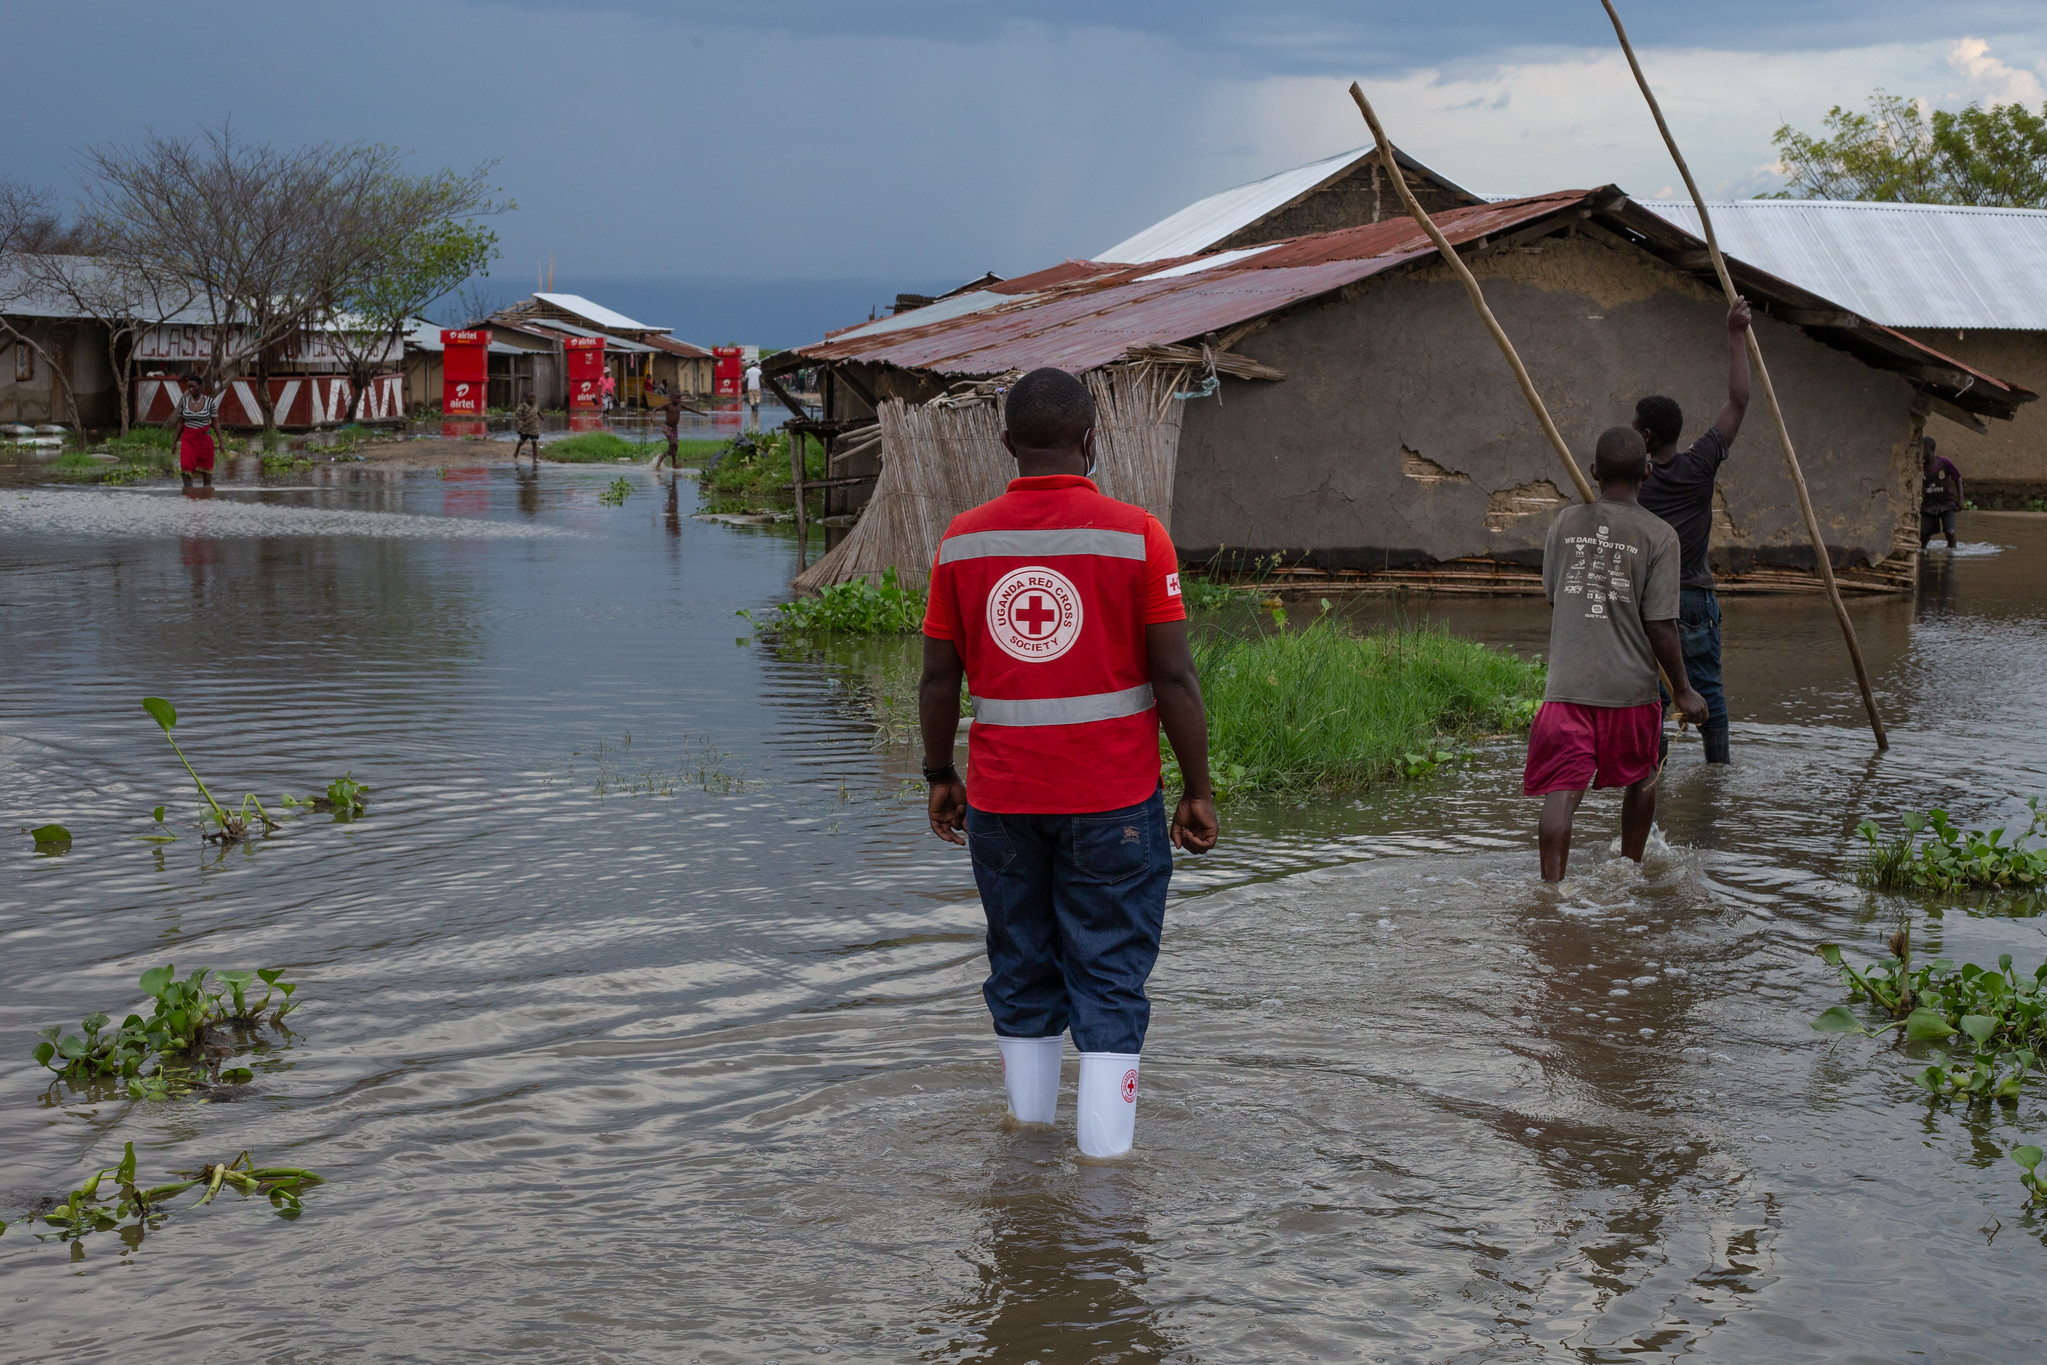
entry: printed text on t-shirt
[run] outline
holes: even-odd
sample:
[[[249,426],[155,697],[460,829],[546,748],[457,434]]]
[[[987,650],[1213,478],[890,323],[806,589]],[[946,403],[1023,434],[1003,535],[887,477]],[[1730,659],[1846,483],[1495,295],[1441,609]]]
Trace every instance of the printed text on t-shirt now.
[[[1633,603],[1632,583],[1625,556],[1637,554],[1636,546],[1609,540],[1609,526],[1600,525],[1595,536],[1570,536],[1563,539],[1571,547],[1572,559],[1566,568],[1559,595],[1582,595],[1587,602],[1586,618],[1608,618],[1608,603],[1617,606]]]

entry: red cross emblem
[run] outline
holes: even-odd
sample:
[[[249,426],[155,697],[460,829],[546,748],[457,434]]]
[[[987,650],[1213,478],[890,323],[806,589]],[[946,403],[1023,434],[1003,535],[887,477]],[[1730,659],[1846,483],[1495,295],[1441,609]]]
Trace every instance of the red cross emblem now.
[[[1008,655],[1026,662],[1047,662],[1064,654],[1079,638],[1084,613],[1081,596],[1075,584],[1061,573],[1040,565],[1007,572],[990,590],[987,607],[987,626],[994,643]]]

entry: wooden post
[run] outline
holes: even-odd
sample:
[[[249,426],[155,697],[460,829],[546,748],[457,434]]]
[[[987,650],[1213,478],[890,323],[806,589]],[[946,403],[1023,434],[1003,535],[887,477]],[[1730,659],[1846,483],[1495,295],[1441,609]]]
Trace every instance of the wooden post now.
[[[1876,704],[1857,636],[1835,580],[1830,559],[1783,413],[1752,326],[1747,333],[1747,346],[1751,362],[1782,444],[1787,467],[1816,557],[1818,569],[1843,634],[1879,753],[1888,749],[1887,733]],[[1738,296],[1722,256],[1705,202],[1679,149],[1641,67],[1612,0],[1601,0],[1639,87],[1698,212],[1710,258],[1731,308]]]
[[[795,513],[798,532],[798,569],[799,575],[807,566],[807,540],[805,462],[804,457],[805,435],[799,431],[789,431],[792,468],[792,487],[795,497]]]

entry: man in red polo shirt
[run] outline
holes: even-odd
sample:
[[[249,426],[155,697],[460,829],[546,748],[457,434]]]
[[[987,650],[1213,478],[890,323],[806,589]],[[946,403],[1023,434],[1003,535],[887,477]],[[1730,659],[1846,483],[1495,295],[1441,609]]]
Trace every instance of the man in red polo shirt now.
[[[1010,1111],[1019,1122],[1054,1122],[1064,1034],[1070,1026],[1080,1057],[1078,1142],[1086,1156],[1117,1156],[1132,1146],[1139,1056],[1151,1008],[1143,987],[1159,951],[1173,846],[1198,854],[1214,846],[1218,829],[1208,771],[1205,714],[1188,640],[1174,548],[1164,529],[1145,509],[1104,497],[1093,483],[1095,406],[1085,386],[1066,372],[1043,367],[1023,377],[1007,394],[1005,443],[1020,472],[1004,495],[952,520],[931,571],[920,707],[931,828],[941,839],[968,845],[986,916],[991,973],[983,987],[1003,1060]],[[1158,737],[1162,726],[1180,764],[1185,786],[1169,827],[1162,802]],[[973,702],[967,780],[952,766],[963,675]]]

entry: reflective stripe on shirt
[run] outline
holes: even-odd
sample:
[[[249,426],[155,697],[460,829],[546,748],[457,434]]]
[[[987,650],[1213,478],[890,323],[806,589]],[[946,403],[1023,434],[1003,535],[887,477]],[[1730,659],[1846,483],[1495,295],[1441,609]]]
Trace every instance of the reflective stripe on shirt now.
[[[1155,705],[1152,685],[1147,683],[1120,691],[1069,697],[1014,700],[971,697],[975,722],[985,724],[1022,727],[1079,724],[1115,719],[1141,714]]]
[[[1041,530],[994,530],[953,535],[941,543],[938,563],[945,564],[986,557],[1011,556],[1093,555],[1144,562],[1147,554],[1144,534],[1097,528],[1066,528]]]

